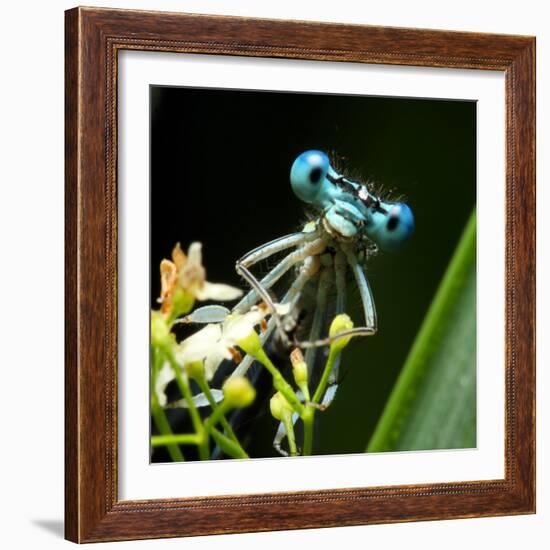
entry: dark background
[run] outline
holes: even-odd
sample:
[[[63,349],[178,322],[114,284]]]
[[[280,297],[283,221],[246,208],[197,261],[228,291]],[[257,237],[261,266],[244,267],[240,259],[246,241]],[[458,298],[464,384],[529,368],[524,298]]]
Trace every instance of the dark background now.
[[[208,280],[245,287],[234,271],[235,260],[259,245],[299,229],[305,218],[303,205],[293,194],[289,184],[289,170],[295,157],[308,148],[336,152],[342,159],[346,175],[369,179],[404,197],[416,216],[416,233],[406,248],[393,253],[381,253],[370,261],[367,270],[378,312],[379,330],[373,338],[354,340],[344,353],[341,384],[332,406],[322,416],[318,452],[332,454],[364,451],[467,220],[475,205],[476,141],[476,104],[470,101],[458,101],[223,90],[151,86],[151,307],[159,293],[158,266],[179,240],[185,251],[192,240],[202,241]],[[251,456],[275,456],[271,444],[276,428],[276,421],[266,413],[250,422],[253,443],[247,447]],[[359,303],[352,294],[349,304]]]

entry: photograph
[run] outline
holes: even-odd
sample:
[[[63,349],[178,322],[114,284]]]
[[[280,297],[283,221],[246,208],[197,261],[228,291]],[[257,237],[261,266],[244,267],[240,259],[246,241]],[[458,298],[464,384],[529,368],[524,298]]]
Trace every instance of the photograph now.
[[[476,132],[476,100],[397,97],[149,85],[150,155],[150,459],[151,463],[476,448]]]

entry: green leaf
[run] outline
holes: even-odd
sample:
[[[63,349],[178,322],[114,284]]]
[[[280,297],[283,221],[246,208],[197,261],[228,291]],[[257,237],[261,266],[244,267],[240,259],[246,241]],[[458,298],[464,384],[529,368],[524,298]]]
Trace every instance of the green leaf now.
[[[368,446],[368,452],[461,448],[476,447],[476,217],[474,209],[441,283]]]

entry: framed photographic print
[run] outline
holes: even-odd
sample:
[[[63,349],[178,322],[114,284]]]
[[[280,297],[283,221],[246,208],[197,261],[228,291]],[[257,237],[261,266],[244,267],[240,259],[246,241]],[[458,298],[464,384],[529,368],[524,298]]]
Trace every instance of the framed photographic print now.
[[[529,513],[534,513],[535,277],[534,38],[529,37],[87,8],[66,11],[66,536],[75,543]]]

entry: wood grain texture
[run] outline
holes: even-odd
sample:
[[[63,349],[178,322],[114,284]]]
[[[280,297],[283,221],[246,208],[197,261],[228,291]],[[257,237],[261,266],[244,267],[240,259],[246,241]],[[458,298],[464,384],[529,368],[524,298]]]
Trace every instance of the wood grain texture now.
[[[66,538],[76,542],[84,542],[334,526],[530,513],[535,510],[535,340],[535,41],[532,37],[193,15],[86,8],[77,8],[66,12],[66,510]],[[156,50],[173,52],[291,58],[504,71],[506,84],[506,189],[506,476],[501,480],[253,495],[144,501],[119,501],[117,493],[117,235],[116,126],[117,52],[121,49]]]
[[[66,322],[65,341],[65,476],[67,481],[65,485],[65,537],[71,540],[78,539],[78,518],[77,514],[79,489],[78,478],[78,397],[75,390],[78,386],[78,291],[77,276],[78,218],[77,214],[78,194],[78,113],[79,109],[77,80],[78,76],[78,28],[78,14],[75,10],[66,13],[65,44],[65,203],[65,316]]]

